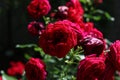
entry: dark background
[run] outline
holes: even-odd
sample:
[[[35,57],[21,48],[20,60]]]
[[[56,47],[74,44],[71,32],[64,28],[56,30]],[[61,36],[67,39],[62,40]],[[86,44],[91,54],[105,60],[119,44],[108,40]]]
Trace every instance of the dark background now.
[[[26,8],[30,0],[0,0],[0,65],[5,66],[7,66],[4,64],[6,64],[14,57],[10,58],[11,54],[16,53],[16,50],[13,50],[16,48],[14,48],[16,44],[22,44],[37,43],[37,38],[30,35],[27,30],[27,26],[30,21],[32,21],[30,17],[28,16]],[[106,20],[101,23],[101,27],[100,29],[103,33],[105,38],[106,38],[113,42],[114,41],[118,39],[120,39],[120,8],[120,0],[103,0],[104,2],[105,3],[101,4],[101,9],[106,11],[110,13],[115,19],[115,22],[107,21]],[[18,56],[21,55],[22,51],[21,52],[17,51],[17,54]],[[4,69],[4,68],[0,66],[0,69]]]

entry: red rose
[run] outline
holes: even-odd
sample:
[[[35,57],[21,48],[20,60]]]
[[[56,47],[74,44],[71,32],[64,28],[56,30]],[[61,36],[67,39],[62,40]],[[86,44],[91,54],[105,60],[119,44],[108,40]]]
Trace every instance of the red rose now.
[[[0,80],[2,80],[2,76],[0,76]]]
[[[42,23],[34,21],[32,22],[30,22],[28,26],[28,31],[33,35],[41,35],[42,30],[46,29],[45,28]]]
[[[70,49],[76,45],[77,41],[76,33],[74,32],[71,26],[72,22],[70,25],[70,21],[66,20],[62,21],[58,21],[52,24],[52,23],[47,25],[47,26],[46,30],[42,33],[39,40],[39,44],[42,49],[43,49],[46,54],[50,54],[50,55],[59,57],[60,58],[64,57],[69,51]]]
[[[85,35],[82,28],[78,25],[80,24],[72,23],[71,21],[67,21],[67,24],[71,26],[72,30],[77,34],[77,40],[79,43],[79,40],[83,39],[83,38]]]
[[[41,60],[38,58],[32,58],[26,63],[25,68],[26,76],[28,80],[45,80],[46,79],[46,75],[47,75],[45,68],[46,69],[45,65],[42,60]]]
[[[107,55],[108,64],[109,62],[113,67],[114,68],[119,71],[120,71],[120,40],[117,40],[117,41],[113,43],[110,47],[110,51]]]
[[[52,14],[53,17],[59,19],[57,20],[61,20],[66,19],[78,24],[80,24],[81,27],[81,23],[83,27],[83,19],[84,11],[80,2],[78,1],[80,0],[70,0],[70,1],[66,3],[67,4],[63,6],[59,6],[58,9],[57,14],[56,12],[53,16]]]
[[[105,60],[106,66],[105,71],[104,71],[102,76],[101,76],[99,80],[114,80],[114,75],[116,70],[120,71],[120,42],[118,39],[117,41],[113,43],[110,47],[110,53],[109,51],[106,55],[106,62]]]
[[[85,58],[86,59],[81,60],[78,67],[77,76],[77,80],[98,80],[98,79],[102,74],[105,68],[104,59],[105,58],[99,57],[89,56]]]
[[[84,31],[86,35],[91,35],[93,37],[99,38],[103,39],[103,35],[98,29],[94,28],[94,23],[90,22],[87,22],[86,24],[85,22]]]
[[[9,69],[8,67],[7,73],[12,76],[21,76],[23,74],[24,70],[24,64],[21,62],[12,62],[10,63],[11,67]]]
[[[51,8],[51,7],[48,0],[32,0],[28,6],[27,8],[28,12],[33,18],[37,19],[45,15],[47,15]]]
[[[67,2],[66,6],[68,6],[68,19],[73,22],[77,22],[81,21],[81,20],[83,17],[84,11],[79,1],[80,0],[69,0],[71,1]]]
[[[116,70],[115,70],[111,64],[108,63],[110,62],[105,61],[106,65],[105,69],[101,76],[100,76],[98,80],[114,80],[114,75]]]
[[[80,39],[79,45],[81,45],[83,47],[85,55],[88,56],[86,55],[96,54],[98,57],[101,53],[102,55],[102,53],[105,48],[105,43],[103,39],[99,39],[94,37],[88,36],[84,37],[81,41]]]
[[[90,32],[94,27],[94,23],[92,22],[86,22],[88,23],[84,23],[84,27],[83,27],[85,32]]]

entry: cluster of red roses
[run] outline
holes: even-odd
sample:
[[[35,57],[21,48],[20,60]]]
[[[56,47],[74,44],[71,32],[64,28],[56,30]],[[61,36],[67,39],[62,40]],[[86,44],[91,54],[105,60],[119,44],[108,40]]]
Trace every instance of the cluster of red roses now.
[[[103,35],[99,30],[95,28],[93,23],[91,22],[84,22],[83,15],[84,15],[84,11],[79,0],[70,0],[63,6],[59,6],[57,11],[56,13],[52,13],[52,16],[50,16],[51,19],[55,19],[56,21],[53,23],[49,23],[45,28],[44,25],[42,22],[32,21],[28,26],[28,30],[31,34],[39,36],[39,45],[43,50],[46,54],[48,54],[52,56],[57,56],[55,57],[61,58],[65,57],[69,52],[72,47],[76,48],[76,46],[80,46],[83,48],[85,56],[85,59],[81,60],[79,64],[78,69],[76,73],[77,75],[76,79],[79,80],[114,80],[114,74],[116,70],[119,70],[120,72],[120,41],[118,40],[111,45],[110,50],[109,52],[105,52],[106,48],[105,46],[106,44],[104,40]],[[25,66],[25,70],[27,79],[30,80],[45,80],[47,75],[47,73],[45,65],[43,61],[37,58],[31,58],[27,63]],[[36,19],[43,18],[41,17],[47,15],[51,8],[50,4],[48,0],[32,0],[28,6],[27,9],[32,18]]]

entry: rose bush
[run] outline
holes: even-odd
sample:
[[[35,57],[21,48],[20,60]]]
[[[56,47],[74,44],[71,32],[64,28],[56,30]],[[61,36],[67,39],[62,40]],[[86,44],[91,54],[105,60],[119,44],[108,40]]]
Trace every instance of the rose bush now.
[[[102,0],[71,0],[65,1],[67,0],[61,0],[57,2],[61,2],[53,6],[54,3],[50,0],[33,0],[28,4],[27,8],[28,12],[33,20],[28,24],[27,28],[29,33],[38,38],[38,44],[18,45],[15,47],[22,49],[24,50],[22,51],[28,50],[23,54],[24,58],[23,60],[24,60],[26,64],[24,65],[20,63],[16,63],[12,62],[10,69],[9,67],[6,75],[2,70],[0,79],[4,80],[4,77],[6,80],[6,76],[14,80],[18,79],[19,80],[115,80],[114,74],[118,75],[119,72],[116,72],[117,70],[120,71],[120,42],[118,39],[117,41],[113,43],[105,39],[103,33],[97,28],[96,27],[95,22],[99,22],[101,18],[105,15],[105,12],[94,7],[99,4],[103,2]],[[97,17],[96,14],[101,14]],[[14,79],[13,77],[11,78],[10,76],[14,76]],[[54,6],[58,6],[54,9],[55,7]],[[108,18],[108,14],[106,17]],[[56,2],[58,1],[53,1]],[[109,19],[111,18],[110,16]],[[17,76],[20,75],[19,77]]]

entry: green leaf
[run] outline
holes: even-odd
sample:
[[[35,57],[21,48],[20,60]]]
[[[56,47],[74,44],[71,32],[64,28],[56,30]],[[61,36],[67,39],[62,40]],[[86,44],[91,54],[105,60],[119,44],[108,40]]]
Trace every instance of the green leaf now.
[[[26,53],[25,55],[24,53],[24,57],[28,60],[32,57],[30,55]]]
[[[27,80],[25,73],[24,71],[24,74],[22,76],[22,80]]]
[[[93,18],[95,21],[99,21],[101,18],[101,16],[93,16]]]
[[[116,80],[120,80],[120,76],[116,76],[115,79]]]
[[[104,11],[99,9],[95,10],[91,13],[97,13],[95,14],[101,13],[99,14],[104,14]]]
[[[4,71],[1,71],[3,80],[17,80],[15,77],[9,76],[7,74],[6,75]]]
[[[37,46],[36,44],[26,44],[22,45],[18,44],[17,43],[16,48],[29,48]]]
[[[80,2],[85,4],[86,2],[87,4],[87,0],[79,0]]]
[[[114,17],[113,17],[107,12],[105,12],[105,17],[109,20],[114,21],[115,20]]]
[[[43,18],[45,22],[46,26],[50,21],[50,17],[46,17],[44,15]]]

